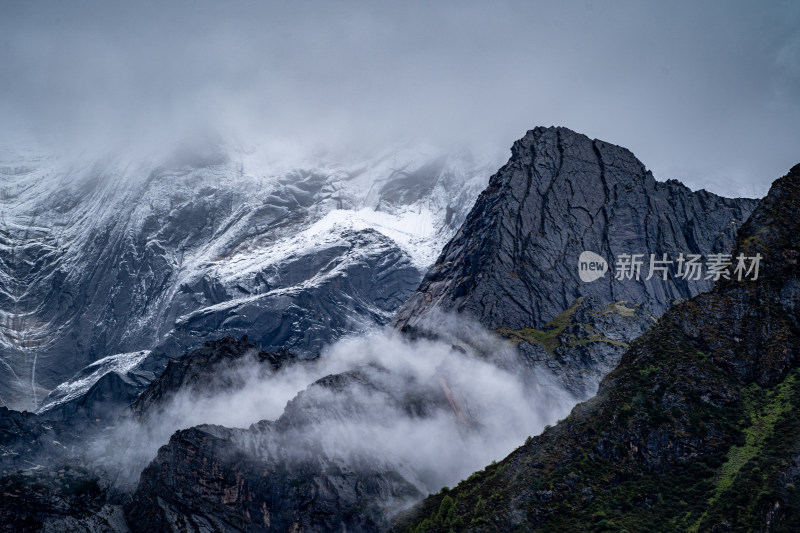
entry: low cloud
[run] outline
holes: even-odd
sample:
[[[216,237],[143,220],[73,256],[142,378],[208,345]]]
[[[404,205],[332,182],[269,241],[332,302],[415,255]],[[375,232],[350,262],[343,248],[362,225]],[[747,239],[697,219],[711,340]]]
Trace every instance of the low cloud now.
[[[520,366],[515,350],[503,341],[471,324],[463,330],[473,332],[468,344],[460,340],[458,348],[446,340],[420,340],[412,342],[396,334],[384,332],[343,340],[330,347],[317,361],[297,364],[271,374],[253,363],[237,368],[229,380],[243,385],[213,394],[199,390],[184,390],[143,421],[125,420],[114,429],[112,438],[99,440],[92,452],[116,474],[121,487],[137,482],[139,472],[176,430],[206,423],[245,428],[261,420],[274,420],[282,415],[293,424],[280,430],[252,431],[238,444],[257,456],[302,459],[304,454],[321,452],[331,459],[354,465],[366,460],[399,470],[423,492],[451,485],[494,460],[500,460],[546,425],[566,416],[577,400],[555,383],[545,368],[533,372]],[[344,388],[313,385],[321,377],[344,374],[350,377]]]

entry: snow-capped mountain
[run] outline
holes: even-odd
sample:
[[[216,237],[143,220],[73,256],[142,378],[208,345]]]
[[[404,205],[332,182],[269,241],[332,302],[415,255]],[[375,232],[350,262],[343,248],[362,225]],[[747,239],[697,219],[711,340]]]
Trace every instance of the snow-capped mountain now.
[[[406,144],[357,161],[328,154],[289,164],[268,159],[263,152],[215,142],[178,150],[162,161],[146,163],[118,157],[82,161],[15,147],[0,153],[0,405],[23,409],[45,409],[93,385],[105,372],[142,365],[142,350],[161,356],[174,356],[211,338],[245,334],[265,348],[287,347],[304,357],[316,355],[323,345],[347,333],[384,324],[411,293],[464,218],[497,162],[477,159],[468,153],[449,154],[430,146]],[[116,364],[82,368],[110,356]]]

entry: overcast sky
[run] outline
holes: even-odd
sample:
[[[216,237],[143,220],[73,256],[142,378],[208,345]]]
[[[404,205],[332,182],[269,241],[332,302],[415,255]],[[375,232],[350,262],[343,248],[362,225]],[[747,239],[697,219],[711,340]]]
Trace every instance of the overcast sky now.
[[[252,139],[279,139],[307,148],[344,143],[355,145],[387,143],[411,137],[446,144],[465,143],[485,149],[505,148],[535,125],[560,125],[630,148],[660,180],[673,178],[723,194],[764,195],[770,182],[800,160],[800,2],[528,2],[124,2],[32,2],[0,0],[0,111],[6,133],[24,125],[61,141],[90,144],[115,139],[150,139],[167,145],[195,132],[209,130]]]

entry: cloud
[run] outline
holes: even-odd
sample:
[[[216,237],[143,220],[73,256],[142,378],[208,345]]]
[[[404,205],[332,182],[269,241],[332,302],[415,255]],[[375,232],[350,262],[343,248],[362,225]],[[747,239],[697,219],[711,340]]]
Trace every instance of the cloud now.
[[[302,146],[383,144],[409,136],[447,143],[503,149],[534,125],[562,125],[630,148],[663,179],[679,177],[695,188],[705,186],[718,192],[762,195],[769,182],[797,162],[799,99],[796,87],[799,58],[794,54],[800,11],[790,3],[727,2],[724,7],[710,3],[574,2],[545,6],[527,2],[274,3],[171,2],[165,3],[82,2],[6,3],[0,27],[1,109],[8,124],[22,124],[72,147],[98,144],[164,146],[206,129],[262,143],[290,140]]]
[[[468,325],[450,318],[442,323],[443,331],[456,323],[472,334],[458,350],[447,340],[411,342],[389,331],[338,341],[315,362],[299,363],[273,374],[251,364],[232,370],[233,374],[220,378],[240,385],[223,390],[183,390],[159,410],[140,421],[122,420],[107,436],[96,441],[90,455],[110,469],[120,486],[129,486],[138,479],[138,474],[175,431],[204,423],[245,428],[261,420],[274,420],[282,416],[288,423],[252,431],[238,443],[245,449],[264,458],[284,457],[288,460],[315,457],[321,452],[333,461],[354,465],[362,463],[387,465],[403,473],[423,491],[434,491],[445,485],[451,485],[492,461],[501,459],[527,439],[567,414],[577,400],[559,386],[546,369],[523,369],[513,348],[476,325]],[[322,377],[356,372],[343,388],[315,385]]]

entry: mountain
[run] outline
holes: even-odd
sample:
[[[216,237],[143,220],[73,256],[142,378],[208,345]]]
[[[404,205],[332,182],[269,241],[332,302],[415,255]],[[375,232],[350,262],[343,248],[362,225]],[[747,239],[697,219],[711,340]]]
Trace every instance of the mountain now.
[[[258,350],[256,345],[249,342],[246,336],[238,341],[228,337],[213,341],[207,341],[204,346],[169,362],[161,375],[149,383],[148,387],[129,404],[134,414],[140,417],[145,417],[155,409],[166,408],[169,401],[177,392],[193,390],[209,396],[219,390],[229,390],[244,386],[246,377],[236,371],[243,367],[260,367],[265,372],[273,373],[285,366],[293,364],[297,358],[294,354],[284,349],[271,353]]]
[[[682,254],[730,253],[737,230],[755,206],[756,200],[723,198],[705,191],[692,192],[677,181],[659,182],[629,150],[559,127],[538,127],[514,143],[510,160],[492,177],[454,238],[449,242],[412,297],[399,310],[393,326],[413,335],[424,334],[427,324],[443,313],[454,313],[473,320],[517,343],[521,357],[537,368],[550,368],[579,398],[592,396],[600,379],[616,365],[625,348],[673,303],[690,298],[710,288],[713,281],[678,279],[674,264],[666,281],[657,275],[646,281],[650,254],[675,260]],[[583,251],[594,252],[608,262],[611,271],[597,281],[586,283],[579,276],[578,259]],[[625,254],[642,254],[646,261],[640,279],[615,279],[615,259]]]
[[[492,326],[486,317],[462,312],[453,322],[436,315],[444,305],[432,305],[431,291],[459,283],[495,296],[495,312],[507,305],[511,316],[519,315],[517,308],[536,309],[536,293],[505,290],[499,283],[524,277],[497,274],[498,246],[505,241],[491,232],[494,224],[504,227],[514,209],[501,207],[487,199],[514,170],[531,177],[537,167],[558,168],[529,158],[521,160],[521,146],[529,144],[533,152],[552,141],[603,146],[602,151],[613,161],[632,156],[626,151],[563,129],[535,129],[515,145],[510,162],[494,176],[454,239],[445,248],[442,259],[433,268],[395,323],[418,353],[426,354],[431,341],[451,353],[431,375],[420,376],[403,368],[389,367],[386,360],[323,377],[292,400],[277,421],[263,421],[241,430],[204,425],[176,433],[144,472],[126,511],[135,529],[167,531],[187,523],[190,530],[217,527],[230,530],[280,531],[293,528],[309,531],[383,531],[389,526],[388,519],[416,496],[431,490],[425,465],[406,461],[389,450],[420,437],[412,431],[387,439],[382,425],[438,427],[426,436],[458,443],[480,438],[482,447],[503,438],[489,431],[491,421],[475,415],[482,391],[490,387],[489,365],[497,365],[525,383],[523,394],[514,401],[532,405],[548,405],[548,394],[562,389],[546,380],[553,372],[562,384],[589,394],[592,375],[586,376],[588,367],[597,376],[614,367],[626,345],[648,328],[665,294],[689,294],[693,290],[688,282],[659,287],[655,280],[631,286],[606,279],[605,290],[587,289],[562,300],[566,307],[541,327],[551,338],[533,336],[528,328],[492,325],[502,338],[487,343],[474,334],[481,323]],[[596,207],[615,221],[623,216],[625,200],[642,201],[642,219],[658,218],[656,227],[691,228],[636,242],[655,253],[668,245],[707,254],[717,249],[728,251],[735,245],[733,232],[750,212],[754,201],[725,199],[703,192],[695,194],[677,183],[657,184],[641,165],[603,171],[603,180],[618,187],[638,187],[641,194],[610,194]],[[587,190],[592,174],[564,170],[551,177],[558,192],[547,201],[552,202],[573,188]],[[553,259],[565,276],[577,280],[577,255],[559,251]],[[457,375],[472,371],[472,360],[483,361],[484,382],[475,387],[465,386]],[[580,242],[580,236],[598,229],[585,219],[587,225],[563,227],[563,242]],[[629,219],[599,233],[606,244],[637,227]],[[528,415],[512,421],[520,427],[497,429],[510,433],[524,427],[535,433],[541,428]],[[511,247],[523,254],[532,237],[524,233],[510,235]],[[565,150],[563,169],[583,165],[583,153]],[[584,365],[567,371],[562,359],[565,348]],[[525,350],[541,350],[540,367],[524,356]],[[441,443],[441,449],[455,453],[459,446]],[[514,387],[519,382],[508,379],[500,387]],[[587,181],[570,185],[572,178]],[[499,411],[488,416],[501,419]],[[504,405],[509,411],[521,407]],[[372,487],[377,493],[358,487]]]
[[[266,150],[247,148],[216,139],[190,144],[161,160],[53,156],[46,151],[8,146],[0,154],[0,405],[44,412],[86,391],[105,374],[97,370],[114,367],[128,396],[142,391],[142,376],[161,371],[168,360],[215,338],[247,336],[266,350],[290,349],[300,357],[315,357],[324,345],[348,333],[363,331],[386,323],[417,286],[426,268],[462,221],[491,166],[466,153],[448,154],[429,146],[409,145],[358,158],[341,158],[326,154],[291,162],[266,156]]]
[[[482,182],[475,168],[449,156],[397,168],[398,154],[353,167],[315,162],[314,170],[250,174],[251,159],[204,149],[149,172],[147,180],[63,180],[81,199],[88,227],[103,226],[104,241],[65,225],[76,246],[52,247],[36,268],[17,251],[4,260],[14,274],[3,278],[14,291],[14,331],[7,327],[8,368],[37,361],[61,376],[35,415],[27,413],[8,439],[8,450],[41,449],[41,466],[28,468],[11,459],[0,484],[26,504],[4,510],[0,524],[30,524],[29,529],[188,531],[385,531],[397,513],[433,490],[462,478],[567,414],[579,399],[591,396],[600,380],[647,329],[668,319],[663,309],[711,287],[711,281],[614,280],[610,274],[593,282],[581,282],[577,257],[587,249],[612,265],[622,253],[658,254],[731,252],[736,232],[756,202],[690,191],[676,182],[658,183],[627,150],[560,128],[536,128],[515,144],[510,161],[495,174],[471,211],[470,188]],[[35,351],[30,305],[60,266],[80,256],[103,286],[83,285],[73,290],[93,293],[70,301],[75,322],[37,322],[42,341]],[[55,356],[73,341],[94,336],[97,349],[68,369],[55,366]],[[442,506],[448,521],[467,511],[439,495],[402,520],[407,525]],[[117,258],[112,241],[128,249],[142,239],[165,252]],[[317,355],[322,344],[390,322],[404,295],[409,298],[391,327],[376,335],[351,335]],[[13,204],[17,221],[28,207],[43,205],[42,195],[11,188],[16,195],[34,200]],[[423,281],[420,269],[432,261],[461,219],[465,221]],[[19,372],[5,391],[24,395],[32,382]],[[82,448],[72,432],[88,419]],[[29,250],[41,249],[44,233],[31,237]],[[9,167],[8,176],[29,172],[28,167]],[[76,261],[71,276],[88,276]],[[147,258],[170,259],[157,269]],[[16,425],[19,413],[0,411]],[[15,245],[19,249],[20,232],[8,231]],[[415,294],[412,273],[422,282]],[[108,336],[96,334],[110,324]]]
[[[565,420],[530,440],[502,461],[474,474],[454,489],[434,495],[397,525],[400,530],[420,531],[797,531],[800,527],[800,409],[800,251],[796,237],[800,229],[800,168],[799,164],[776,182],[739,232],[734,254],[763,258],[758,279],[723,279],[710,291],[671,308],[654,327],[633,343],[616,368],[602,381],[597,396],[575,407]]]

